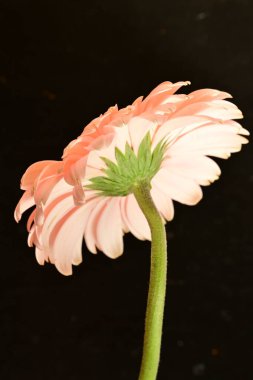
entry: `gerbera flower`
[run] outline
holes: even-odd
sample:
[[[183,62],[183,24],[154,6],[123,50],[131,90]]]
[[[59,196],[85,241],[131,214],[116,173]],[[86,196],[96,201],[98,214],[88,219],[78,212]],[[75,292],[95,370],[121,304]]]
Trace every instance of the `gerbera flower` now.
[[[154,89],[144,100],[140,97],[132,105],[122,109],[113,106],[104,114],[92,121],[78,138],[70,143],[64,151],[62,161],[41,161],[30,166],[22,177],[21,187],[25,192],[15,210],[15,217],[18,222],[23,212],[30,207],[35,206],[27,225],[29,233],[28,244],[36,246],[36,257],[39,263],[52,262],[63,275],[72,274],[72,264],[77,265],[82,261],[82,243],[84,238],[88,249],[95,254],[98,249],[113,259],[123,254],[123,234],[129,232],[142,240],[151,238],[149,225],[135,198],[133,189],[140,180],[149,182],[151,187],[151,196],[164,222],[172,220],[174,213],[173,200],[189,205],[194,205],[202,199],[201,186],[208,185],[220,177],[220,168],[209,156],[228,158],[232,152],[238,152],[247,140],[243,135],[250,134],[232,119],[242,119],[242,113],[234,104],[223,99],[232,97],[227,93],[205,88],[186,95],[174,93],[182,86],[190,82],[164,82]]]

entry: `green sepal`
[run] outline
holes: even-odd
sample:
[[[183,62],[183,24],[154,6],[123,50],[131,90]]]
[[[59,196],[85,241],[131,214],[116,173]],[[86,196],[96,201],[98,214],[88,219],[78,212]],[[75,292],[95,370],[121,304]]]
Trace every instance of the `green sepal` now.
[[[148,132],[143,139],[140,144],[137,155],[127,141],[124,153],[116,147],[115,150],[115,155],[116,163],[105,157],[100,158],[105,162],[106,166],[104,170],[105,176],[99,176],[90,179],[90,183],[85,187],[98,191],[99,194],[106,196],[125,196],[132,193],[134,188],[141,182],[150,183],[151,180],[160,168],[168,144],[164,140],[160,141],[152,152],[152,143],[150,133]]]

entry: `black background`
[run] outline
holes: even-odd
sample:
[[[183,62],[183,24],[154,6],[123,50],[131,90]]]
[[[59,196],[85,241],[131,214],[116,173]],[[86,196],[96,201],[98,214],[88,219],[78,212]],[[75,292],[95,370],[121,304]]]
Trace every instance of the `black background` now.
[[[123,107],[140,95],[145,95],[162,81],[190,80],[193,84],[183,92],[205,87],[218,88],[232,93],[236,103],[246,116],[242,123],[250,131],[252,120],[252,2],[245,0],[116,1],[46,0],[0,0],[1,167],[1,299],[0,303],[1,349],[1,379],[68,379],[137,379],[141,355],[144,317],[149,270],[149,244],[139,241],[129,234],[125,239],[125,254],[115,262],[102,254],[92,255],[84,248],[84,260],[71,277],[63,277],[51,266],[40,267],[35,260],[33,250],[27,247],[24,219],[18,226],[13,220],[13,210],[20,196],[19,181],[23,172],[32,162],[45,159],[59,159],[66,144],[80,134],[84,125],[116,102]],[[247,380],[253,378],[253,303],[252,202],[253,172],[251,144],[225,162],[218,161],[223,171],[221,179],[209,188],[204,188],[205,198],[194,208],[177,204],[175,220],[167,225],[169,262],[168,288],[161,363],[158,379],[178,380],[199,378],[209,380]]]

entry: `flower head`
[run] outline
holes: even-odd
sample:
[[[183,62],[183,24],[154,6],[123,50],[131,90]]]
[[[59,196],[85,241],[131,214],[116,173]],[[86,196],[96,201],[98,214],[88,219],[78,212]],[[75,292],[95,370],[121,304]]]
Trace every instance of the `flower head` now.
[[[15,210],[15,215],[17,222],[25,210],[35,205],[27,225],[29,233],[28,244],[36,246],[36,256],[39,263],[43,265],[45,261],[53,263],[61,273],[68,275],[72,273],[72,264],[77,265],[82,261],[82,243],[84,238],[88,248],[93,254],[100,250],[110,257],[114,259],[123,253],[123,233],[130,232],[141,240],[150,239],[150,228],[133,194],[133,189],[140,180],[150,183],[152,198],[164,222],[172,220],[174,213],[173,200],[189,205],[196,205],[202,197],[201,186],[208,185],[220,177],[220,168],[209,156],[228,158],[231,153],[240,151],[242,144],[247,143],[247,139],[242,136],[250,134],[232,119],[242,119],[242,113],[234,104],[223,99],[232,97],[227,93],[207,88],[187,94],[174,94],[182,86],[190,82],[165,82],[156,87],[144,100],[141,96],[131,105],[122,109],[113,106],[103,115],[95,119],[84,129],[82,134],[68,145],[64,151],[62,161],[41,161],[30,166],[22,177],[21,188],[25,191]]]

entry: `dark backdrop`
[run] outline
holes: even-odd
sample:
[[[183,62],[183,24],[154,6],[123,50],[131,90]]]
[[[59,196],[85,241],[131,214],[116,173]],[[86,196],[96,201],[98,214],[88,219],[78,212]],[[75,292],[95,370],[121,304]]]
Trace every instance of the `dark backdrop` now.
[[[27,248],[25,222],[16,225],[12,218],[14,207],[20,196],[19,180],[27,166],[38,160],[59,158],[65,145],[79,134],[85,124],[115,103],[125,106],[141,94],[145,95],[162,81],[191,80],[192,86],[186,92],[206,86],[232,92],[236,104],[243,110],[245,118],[242,122],[246,128],[251,129],[252,117],[252,2],[248,0],[182,0],[130,1],[32,0],[0,0],[0,20],[1,152],[1,297],[0,301],[1,351],[1,379],[67,380],[92,379],[137,379],[141,355],[144,317],[149,269],[149,244],[141,242],[129,235],[125,237],[125,254],[115,262],[102,254],[92,255],[84,248],[82,265],[75,269],[73,276],[67,278],[59,274],[53,266],[40,267],[35,261],[33,249]],[[184,380],[199,378],[209,380],[250,380],[253,375],[253,307],[252,204],[253,171],[251,146],[247,145],[240,154],[235,154],[229,161],[220,163],[223,171],[221,179],[209,188],[204,189],[205,196],[199,205],[193,208],[176,204],[176,219],[167,225],[169,261],[168,288],[162,352],[159,379]]]

